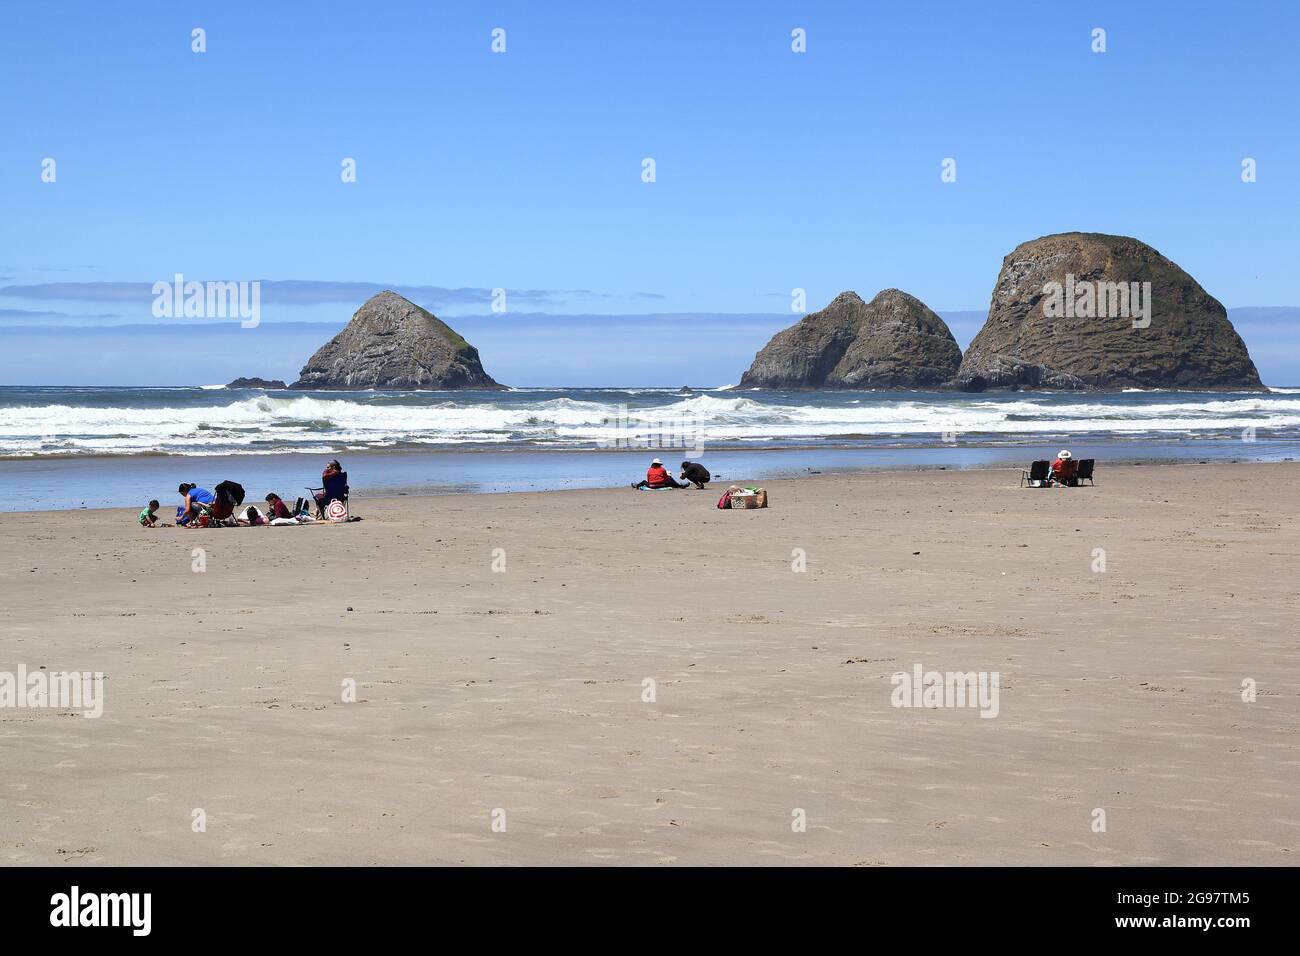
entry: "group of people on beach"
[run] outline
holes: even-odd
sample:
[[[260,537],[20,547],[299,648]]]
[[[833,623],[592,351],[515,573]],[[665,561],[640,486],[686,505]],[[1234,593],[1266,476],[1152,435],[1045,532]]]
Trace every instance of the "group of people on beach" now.
[[[183,500],[176,513],[175,525],[188,527],[269,525],[309,523],[326,517],[326,509],[341,500],[343,520],[347,520],[347,494],[346,475],[338,459],[328,462],[322,473],[322,488],[311,490],[312,498],[298,497],[292,509],[278,493],[268,492],[265,496],[265,512],[252,505],[236,513],[243,505],[244,491],[241,485],[231,481],[223,481],[210,490],[191,482],[182,482],[177,489]],[[700,462],[682,461],[679,479],[675,479],[657,456],[651,462],[644,479],[630,485],[635,489],[704,489],[713,476]],[[1062,449],[1051,463],[1049,483],[1062,486],[1078,484],[1078,464],[1068,449]],[[155,498],[139,513],[138,520],[143,527],[155,527],[159,522],[158,511],[160,504]]]
[[[243,507],[245,493],[242,485],[226,479],[209,489],[192,482],[182,482],[176,490],[184,501],[176,510],[175,524],[186,528],[301,524],[323,519],[335,502],[342,501],[342,516],[346,518],[347,489],[346,477],[339,460],[330,460],[322,473],[322,489],[312,489],[310,498],[298,497],[292,508],[277,492],[269,492],[264,496],[265,510],[253,506]],[[138,514],[138,522],[146,528],[159,525],[159,500],[153,499]]]
[[[633,482],[631,486],[636,489],[689,488],[693,486],[699,490],[703,490],[712,477],[709,471],[700,463],[685,461],[681,462],[680,482],[672,477],[663,464],[662,460],[656,457],[651,462],[645,479],[639,482]]]
[[[681,489],[693,487],[702,490],[713,477],[701,463],[688,461],[681,462],[680,481],[674,478],[665,467],[662,460],[656,457],[651,461],[645,479],[631,484],[631,488],[655,490],[665,488]],[[1090,473],[1080,474],[1079,463],[1068,449],[1061,449],[1052,462],[1044,484],[1065,487],[1078,486],[1081,477],[1086,480],[1090,478]]]

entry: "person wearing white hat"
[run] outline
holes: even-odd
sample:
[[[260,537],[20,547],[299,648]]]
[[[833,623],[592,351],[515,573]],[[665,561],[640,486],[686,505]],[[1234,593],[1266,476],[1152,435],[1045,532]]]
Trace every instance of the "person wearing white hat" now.
[[[1073,459],[1071,452],[1067,449],[1061,449],[1057,457],[1052,463],[1051,468],[1052,479],[1055,484],[1068,486],[1076,484],[1077,464]]]
[[[646,480],[632,483],[632,487],[636,489],[647,488],[653,489],[666,488],[685,488],[690,486],[686,484],[679,484],[668,472],[664,467],[661,459],[657,457],[652,460],[647,472]]]

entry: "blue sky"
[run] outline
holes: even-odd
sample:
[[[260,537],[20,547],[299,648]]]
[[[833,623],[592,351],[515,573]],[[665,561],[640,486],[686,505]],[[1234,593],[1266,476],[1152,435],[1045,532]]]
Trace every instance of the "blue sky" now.
[[[7,3],[0,17],[4,117],[0,158],[0,383],[182,383],[236,374],[290,374],[319,342],[287,322],[340,326],[365,297],[333,283],[421,287],[423,304],[471,329],[490,372],[513,385],[734,382],[770,332],[791,320],[790,289],[803,287],[813,310],[844,289],[905,288],[942,313],[985,309],[1002,257],[1027,238],[1075,229],[1136,235],[1179,263],[1228,307],[1300,306],[1295,275],[1300,184],[1295,55],[1300,17],[1296,3],[1040,3],[564,3],[187,4]],[[262,323],[198,370],[168,360],[185,321],[107,332],[102,327],[150,322],[151,296],[129,291],[181,272],[193,279],[295,280],[318,293],[266,302]],[[1268,382],[1300,383],[1300,333],[1276,312],[1239,327]],[[137,369],[75,344],[82,324],[141,360]],[[505,287],[511,312],[491,315],[486,290]],[[1244,157],[1257,160],[1258,182],[1240,181]],[[793,28],[807,30],[807,53],[791,52]],[[957,182],[940,182],[940,163],[955,158]],[[357,182],[340,181],[343,158],[356,159]],[[1093,28],[1106,29],[1106,53],[1090,51]],[[206,30],[207,53],[191,52],[193,28]],[[490,51],[495,27],[506,29],[506,53]],[[56,182],[40,181],[44,158],[56,160]],[[656,160],[656,182],[642,182],[643,158]],[[963,345],[978,325],[953,327]]]

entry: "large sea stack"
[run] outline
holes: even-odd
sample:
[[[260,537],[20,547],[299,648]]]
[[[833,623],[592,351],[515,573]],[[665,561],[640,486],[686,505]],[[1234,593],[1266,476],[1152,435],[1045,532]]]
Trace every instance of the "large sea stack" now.
[[[477,350],[436,316],[392,291],[384,291],[373,296],[355,313],[346,327],[310,357],[292,388],[346,390],[375,389],[474,389],[495,390],[504,388],[484,371]]]
[[[913,296],[896,289],[886,289],[866,303],[853,291],[842,292],[823,310],[811,314],[774,336],[758,354],[741,380],[740,386],[779,389],[907,389],[931,387],[951,380],[961,361],[961,352],[944,320]]]
[[[1225,308],[1177,265],[1146,244],[1129,237],[1077,232],[1046,236],[1020,245],[1005,258],[992,295],[988,319],[967,349],[953,385],[972,392],[987,388],[1080,389],[1166,388],[1196,390],[1262,389],[1260,378],[1244,344],[1227,317]]]

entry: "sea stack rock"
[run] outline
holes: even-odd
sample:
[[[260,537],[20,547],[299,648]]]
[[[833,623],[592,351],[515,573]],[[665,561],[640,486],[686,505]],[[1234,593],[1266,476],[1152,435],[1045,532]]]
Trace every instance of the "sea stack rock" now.
[[[291,388],[349,390],[372,389],[471,389],[498,390],[504,388],[483,370],[477,350],[437,317],[394,292],[384,291],[372,297],[355,313],[346,327],[312,355]]]
[[[951,380],[961,361],[961,352],[944,320],[913,296],[896,289],[886,289],[866,303],[853,291],[842,292],[823,310],[811,314],[774,336],[757,355],[739,386],[778,389],[905,389],[933,387]]]
[[[226,389],[249,389],[278,390],[288,388],[285,382],[277,379],[269,380],[258,377],[239,377],[227,384]]]
[[[1257,390],[1263,387],[1246,347],[1228,319],[1225,308],[1180,267],[1143,242],[1128,237],[1076,232],[1046,236],[1020,245],[1005,258],[992,295],[988,320],[968,347],[953,385],[966,391],[1000,388],[1116,390],[1126,388],[1161,388],[1207,390]]]

